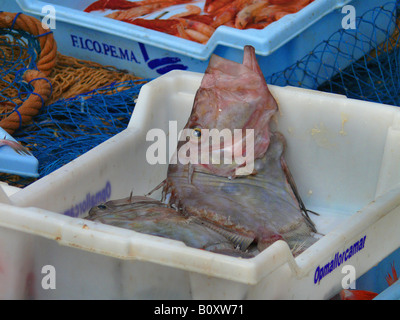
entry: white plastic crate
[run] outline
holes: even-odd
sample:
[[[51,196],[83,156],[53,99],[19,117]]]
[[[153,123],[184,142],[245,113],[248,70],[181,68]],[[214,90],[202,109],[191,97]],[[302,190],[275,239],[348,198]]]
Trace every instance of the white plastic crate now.
[[[343,29],[342,20],[348,21],[347,12],[342,13],[342,8],[346,5],[353,5],[357,17],[362,16],[366,11],[386,4],[389,0],[316,0],[297,13],[285,16],[262,30],[251,29],[243,30],[222,26],[217,29],[206,45],[183,39],[163,33],[104,17],[101,12],[87,13],[82,11],[95,0],[74,1],[52,0],[45,1],[33,0],[16,0],[19,10],[41,19],[48,13],[46,5],[53,6],[56,16],[54,34],[60,52],[77,58],[98,62],[104,65],[112,65],[129,71],[141,77],[154,78],[173,69],[204,72],[213,53],[234,61],[241,62],[245,45],[251,45],[255,48],[260,67],[266,77],[274,73],[279,72],[292,65],[308,54],[320,43],[327,40],[335,32]],[[376,43],[380,43],[387,35],[380,30],[394,29],[393,18],[388,15],[381,15],[377,17],[371,17],[371,24],[364,24],[354,31],[371,35]],[[341,51],[352,52],[354,61],[374,48],[365,43],[351,51],[356,39],[351,33],[341,41]],[[310,88],[314,88],[334,75],[332,70],[321,68],[316,64],[309,64],[309,72],[319,76],[318,82],[302,83]],[[341,56],[326,55],[324,62],[344,69],[351,61]],[[1,10],[7,10],[8,5],[12,10],[17,9],[9,3]],[[388,10],[395,10],[395,5],[393,1]],[[177,6],[177,12],[184,10],[184,6]],[[376,30],[371,30],[374,25]]]
[[[253,259],[243,259],[230,257],[187,247],[181,242],[143,234],[82,219],[95,201],[121,198],[133,193],[139,195],[149,191],[166,177],[167,165],[150,165],[146,160],[146,150],[154,142],[145,140],[149,129],[160,128],[169,134],[169,121],[178,120],[178,130],[184,126],[190,113],[195,93],[201,82],[202,74],[184,71],[173,71],[143,86],[129,125],[125,130],[61,168],[20,190],[8,189],[0,194],[0,298],[62,298],[199,299],[329,299],[342,288],[341,281],[345,275],[341,272],[344,265],[354,265],[358,278],[400,246],[398,227],[400,222],[400,173],[398,169],[400,158],[400,110],[396,107],[348,99],[343,96],[290,87],[269,86],[281,109],[274,123],[287,139],[287,161],[306,206],[322,215],[312,217],[319,231],[325,235],[318,242],[294,259],[286,243],[279,240]],[[56,269],[56,289],[42,289],[42,280],[46,274],[41,269],[48,264]],[[346,262],[344,258],[352,248],[359,249]],[[319,270],[331,267],[333,269],[324,273]],[[78,218],[62,214],[79,214]]]

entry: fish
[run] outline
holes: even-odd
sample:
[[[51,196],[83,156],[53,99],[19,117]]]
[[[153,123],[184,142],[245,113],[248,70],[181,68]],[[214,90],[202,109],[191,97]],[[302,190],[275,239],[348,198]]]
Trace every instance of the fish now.
[[[340,300],[371,300],[375,298],[378,294],[377,293],[365,290],[355,290],[343,289],[340,293]]]
[[[348,289],[342,289],[338,294],[331,298],[331,300],[372,300],[379,295],[378,294],[378,293],[366,290]],[[386,274],[385,279],[389,287],[395,283],[398,279],[397,273],[395,268],[394,261],[393,261],[391,265],[391,270],[392,274],[389,272]]]
[[[0,147],[4,146],[8,146],[12,148],[15,152],[21,155],[32,155],[30,151],[28,149],[17,142],[8,139],[7,140],[5,136],[4,139],[0,139]]]
[[[389,286],[393,285],[397,280],[398,282],[398,278],[394,263],[394,260],[392,264],[391,265],[391,269],[392,273],[391,275],[389,271],[385,277],[385,279]]]
[[[317,231],[300,196],[284,156],[286,141],[283,134],[270,128],[271,121],[278,111],[278,105],[270,91],[259,66],[253,46],[245,46],[242,64],[213,55],[194,98],[191,114],[185,126],[174,156],[177,161],[170,162],[166,177],[159,185],[144,196],[135,196],[109,201],[92,208],[87,219],[148,234],[182,241],[188,246],[237,257],[252,258],[278,240],[286,241],[294,255],[298,255],[317,240],[313,233]],[[224,131],[223,146],[218,139],[214,140],[212,132],[219,134]],[[154,199],[149,196],[162,187],[161,199]]]
[[[285,240],[295,256],[317,241],[315,235],[317,231],[300,197],[295,183],[284,157],[286,141],[282,133],[270,129],[271,118],[278,112],[278,105],[270,91],[257,61],[254,48],[248,44],[244,48],[243,63],[237,63],[213,54],[195,97],[191,114],[184,128],[187,132],[186,140],[180,138],[175,156],[178,161],[169,164],[167,177],[162,183],[162,200],[180,211],[186,216],[199,218],[215,230],[228,237],[235,245],[244,251],[255,245],[260,252],[278,240]],[[214,129],[240,133],[239,138],[226,141],[222,146],[213,142],[208,133]],[[197,155],[186,161],[188,152],[197,149]],[[202,161],[208,151],[206,158],[229,161]],[[237,157],[246,161],[235,161]]]
[[[179,213],[175,209],[160,201],[146,196],[131,196],[125,198],[107,201],[91,208],[88,215],[85,219],[131,230],[155,236],[172,239],[179,241],[190,247],[236,257],[247,258],[251,258],[255,256],[256,250],[245,252],[238,250],[231,241],[219,233],[208,227],[195,217],[187,217]]]

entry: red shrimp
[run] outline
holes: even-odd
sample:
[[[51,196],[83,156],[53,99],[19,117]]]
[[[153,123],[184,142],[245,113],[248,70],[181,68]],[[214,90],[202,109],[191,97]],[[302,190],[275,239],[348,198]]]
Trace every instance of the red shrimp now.
[[[193,15],[200,15],[201,11],[201,8],[197,6],[188,4],[186,7],[187,11],[185,12],[179,13],[174,15],[170,17],[170,19],[181,18]]]
[[[240,10],[236,16],[235,23],[235,27],[239,29],[244,29],[248,23],[252,22],[254,21],[254,17],[258,15],[258,14],[262,8],[268,5],[268,1],[259,1],[261,2],[256,2],[247,6],[245,6],[241,11]]]
[[[230,3],[232,1],[230,0],[215,0],[213,1],[206,1],[204,8],[204,11],[208,13],[212,13],[217,11],[217,10]]]
[[[126,21],[126,22],[143,27],[154,30],[167,33],[173,35],[178,35],[177,25],[179,24],[179,21],[175,20],[165,19],[164,20],[158,19],[148,19],[136,18],[138,19],[130,20]]]

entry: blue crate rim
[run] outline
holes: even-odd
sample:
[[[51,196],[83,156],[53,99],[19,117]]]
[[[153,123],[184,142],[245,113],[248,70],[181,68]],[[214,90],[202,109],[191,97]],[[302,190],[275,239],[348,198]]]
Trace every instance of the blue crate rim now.
[[[124,22],[118,21],[103,17],[99,17],[81,10],[73,9],[54,4],[53,6],[56,11],[56,21],[76,25],[91,30],[95,30],[142,43],[204,61],[208,59],[218,45],[221,45],[242,50],[244,46],[250,41],[255,48],[257,55],[266,56],[275,51],[310,27],[325,16],[334,11],[350,3],[355,0],[316,0],[298,12],[284,17],[261,30],[252,29],[240,30],[223,26],[218,28],[208,42],[204,45],[170,35],[145,28],[128,24]],[[50,3],[40,1],[20,0],[16,0],[19,5],[25,12],[43,17],[42,8]],[[225,40],[229,38],[229,42]]]

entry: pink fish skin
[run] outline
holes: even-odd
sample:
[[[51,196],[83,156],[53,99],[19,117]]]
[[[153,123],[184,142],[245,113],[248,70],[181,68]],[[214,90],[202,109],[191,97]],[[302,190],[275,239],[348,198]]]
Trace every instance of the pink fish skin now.
[[[152,198],[143,196],[131,196],[126,198],[113,200],[97,205],[90,210],[87,220],[95,221],[151,235],[182,241],[188,246],[195,248],[232,256],[246,258],[250,258],[255,255],[250,252],[244,252],[236,249],[234,244],[217,230],[208,227],[206,223],[195,217],[187,217],[178,212],[166,204]]]
[[[211,59],[195,98],[191,115],[185,127],[201,132],[205,129],[231,130],[238,129],[243,131],[247,129],[254,130],[254,169],[251,174],[235,176],[238,166],[236,162],[225,164],[184,163],[179,161],[169,164],[167,179],[164,183],[163,195],[165,199],[169,199],[169,204],[178,208],[188,216],[195,216],[218,228],[236,236],[231,238],[243,251],[256,244],[258,250],[262,251],[277,240],[285,240],[296,255],[316,241],[312,234],[316,230],[306,211],[284,158],[286,143],[284,136],[278,132],[271,132],[270,127],[271,117],[278,111],[278,105],[270,92],[256,60],[254,48],[247,45],[244,49],[243,65],[214,55]],[[188,141],[182,141],[178,146],[178,155],[180,150]],[[235,150],[238,144],[232,143],[229,147]],[[246,141],[242,141],[245,145],[244,154],[247,150]],[[217,151],[212,145],[210,153]],[[199,146],[203,143],[201,133]]]
[[[31,155],[31,153],[28,149],[17,142],[4,138],[5,139],[0,139],[0,147],[4,146],[8,146],[12,148],[15,152],[21,155]]]
[[[210,130],[215,129],[220,131],[228,129],[232,132],[239,129],[242,133],[241,145],[243,150],[234,150],[238,144],[229,146],[227,140],[221,147],[231,147],[232,156],[238,153],[243,157],[246,152],[246,129],[254,130],[254,158],[261,158],[265,153],[268,147],[270,139],[269,123],[271,118],[278,109],[277,103],[270,93],[261,70],[257,62],[254,48],[247,45],[244,49],[244,55],[242,64],[222,58],[216,55],[212,56],[199,88],[196,94],[191,115],[185,127],[187,129],[201,130],[206,129]],[[237,168],[244,165],[232,161],[232,164],[199,163],[195,169],[226,177],[235,177]],[[218,146],[213,148],[213,153],[217,151]]]
[[[185,127],[195,133],[195,140],[181,141],[178,145],[178,159],[181,148],[189,143],[202,152],[202,143],[209,137],[203,133],[207,130],[239,130],[242,134],[241,140],[228,142],[220,147],[211,143],[205,151],[221,157],[227,153],[235,159],[235,155],[247,155],[250,148],[254,147],[253,170],[247,174],[236,175],[237,169],[245,165],[233,161],[229,163],[185,163],[178,161],[169,165],[167,177],[162,184],[163,188],[163,202],[147,197],[135,197],[113,200],[92,208],[87,219],[158,236],[179,240],[192,247],[240,257],[252,257],[278,240],[286,240],[295,255],[300,253],[315,241],[311,233],[316,231],[299,196],[293,179],[284,158],[286,143],[284,136],[278,132],[271,132],[269,122],[279,107],[270,92],[257,62],[254,49],[250,46],[245,46],[242,65],[213,55],[195,98],[192,113]],[[252,130],[254,139],[252,146],[247,145],[247,130]]]

